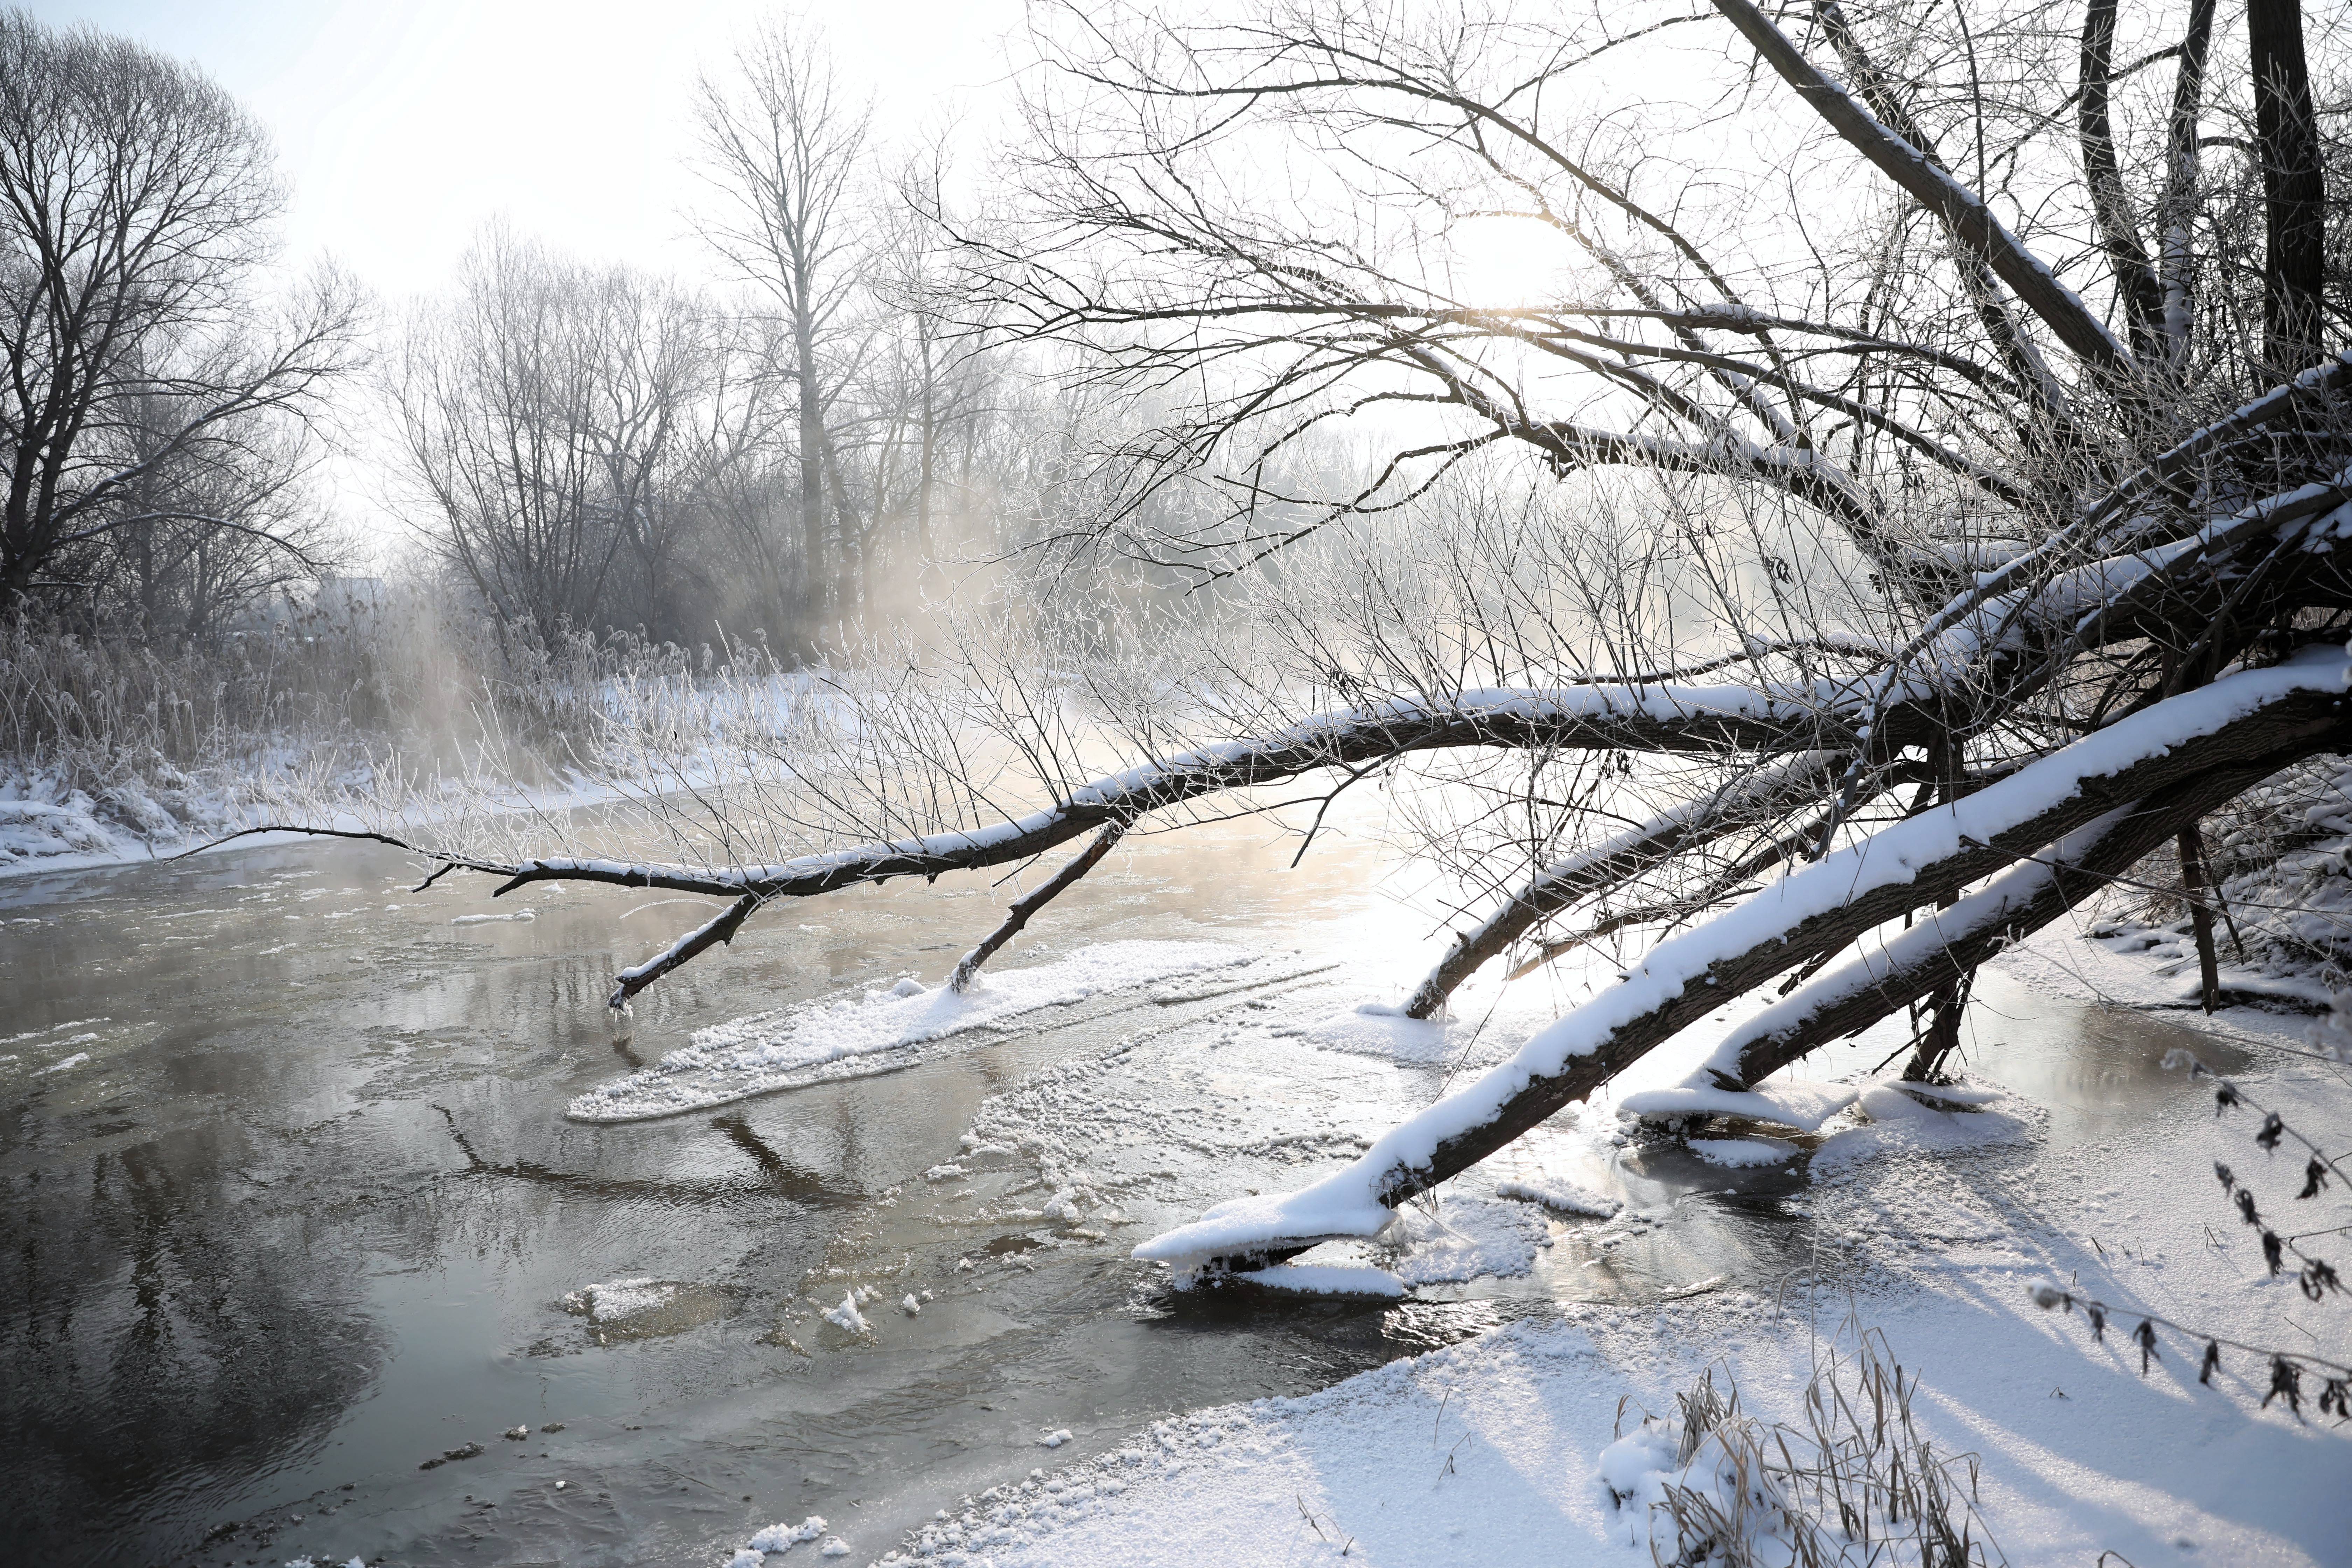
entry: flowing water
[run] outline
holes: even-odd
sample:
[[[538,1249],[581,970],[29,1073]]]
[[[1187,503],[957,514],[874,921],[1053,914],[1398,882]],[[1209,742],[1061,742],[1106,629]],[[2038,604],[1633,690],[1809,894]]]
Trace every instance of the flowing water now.
[[[866,1561],[953,1496],[1086,1454],[1175,1409],[1310,1389],[1570,1298],[1652,1298],[1731,1279],[1769,1286],[1811,1257],[1810,1222],[1780,1209],[1802,1171],[1726,1172],[1657,1148],[1596,1160],[1591,1139],[1557,1143],[1655,1221],[1600,1241],[1596,1223],[1558,1220],[1530,1272],[1422,1289],[1403,1303],[1174,1290],[1126,1253],[1136,1239],[1244,1187],[1286,1186],[1439,1093],[1461,1068],[1304,1044],[1296,1023],[1360,999],[1368,972],[1398,990],[1433,947],[1426,926],[1381,900],[1376,857],[1344,846],[1286,869],[1289,850],[1247,823],[1141,840],[1055,906],[994,966],[1038,963],[1108,937],[1238,942],[1265,956],[1224,985],[1200,980],[1046,1008],[860,1076],[656,1121],[601,1127],[565,1119],[572,1098],[685,1043],[689,1029],[915,975],[933,984],[994,916],[977,889],[902,884],[782,909],[641,998],[634,1037],[615,1043],[600,1005],[611,973],[700,916],[673,900],[604,888],[533,888],[499,903],[451,879],[421,894],[400,856],[346,845],[282,847],[0,883],[0,1471],[10,1479],[9,1560],[53,1564],[389,1561],[394,1563],[718,1563],[758,1525],[821,1513]],[[2029,997],[1988,977],[1978,1017],[1979,1066],[2053,1108],[2053,1138],[2105,1136],[2178,1086],[2156,1064],[2187,1032],[2170,1022]],[[655,1279],[648,1311],[583,1316],[584,1286]],[[1080,1167],[1097,1188],[1083,1216],[1042,1213],[1057,1179]],[[866,1331],[839,1328],[820,1309],[864,1286]],[[535,918],[452,924],[520,902]]]

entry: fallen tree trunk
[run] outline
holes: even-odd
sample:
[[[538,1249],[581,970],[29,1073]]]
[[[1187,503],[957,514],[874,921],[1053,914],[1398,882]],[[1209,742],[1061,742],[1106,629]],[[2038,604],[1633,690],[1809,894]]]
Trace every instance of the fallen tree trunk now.
[[[1476,747],[1649,752],[1696,754],[1782,753],[1840,739],[1840,710],[1854,705],[1854,681],[1826,680],[1778,687],[1610,681],[1543,689],[1467,689],[1438,703],[1400,699],[1313,716],[1272,737],[1223,743],[1151,762],[1075,788],[1057,805],[989,826],[951,830],[839,849],[765,866],[713,868],[555,855],[503,862],[433,851],[394,835],[272,822],[222,837],[204,848],[255,834],[285,832],[386,843],[441,863],[504,878],[494,897],[536,882],[571,880],[730,897],[751,893],[765,900],[821,895],[862,883],[990,868],[1028,858],[1108,824],[1228,791],[1286,782],[1304,774],[1421,752]]]
[[[1054,806],[992,825],[866,844],[765,866],[697,867],[561,855],[503,862],[425,847],[395,835],[272,822],[214,842],[278,831],[389,843],[436,863],[502,878],[496,896],[541,881],[575,880],[756,900],[816,896],[862,883],[980,869],[1028,858],[1097,828],[1219,793],[1444,749],[1610,750],[1724,756],[1838,751],[1853,758],[1824,822],[1823,847],[1869,776],[1911,745],[1948,746],[2042,689],[2080,652],[2235,611],[2242,628],[2267,624],[2285,586],[2269,584],[2263,603],[2240,605],[2229,585],[2236,552],[2258,544],[2289,564],[2281,574],[2296,592],[2327,557],[2298,547],[2327,544],[2321,531],[2342,529],[2352,469],[2273,494],[2188,531],[2158,529],[2170,542],[2076,566],[1999,595],[1987,590],[2021,575],[2006,567],[1956,598],[1878,674],[1807,680],[1697,685],[1639,679],[1465,691],[1440,700],[1396,699],[1312,716],[1273,736],[1220,743],[1144,764],[1074,789]],[[621,998],[733,934],[742,917],[730,913],[623,977]],[[1507,910],[1492,932],[1477,932],[1416,1000],[1430,1010],[1491,952],[1519,912]],[[2340,394],[2347,359],[2310,372],[2295,387],[2248,406],[2284,416]],[[2243,412],[2214,427],[2249,435],[2261,425]],[[1541,886],[1528,890],[1534,911],[1559,907]],[[2178,472],[2132,482],[2179,483]],[[2228,651],[2217,640],[2208,664]]]
[[[2209,771],[2105,816],[1948,909],[1938,910],[1875,952],[1822,975],[1728,1036],[1700,1072],[1723,1075],[1748,1088],[1823,1045],[1853,1034],[1948,984],[2079,905],[2217,805],[2299,760],[2352,741],[2352,732],[2296,734],[2284,748],[2258,756],[2218,762]]]
[[[1350,1166],[1304,1192],[1231,1202],[1136,1249],[1140,1258],[1186,1263],[1264,1258],[1331,1237],[1376,1235],[1395,1205],[1470,1167],[1592,1090],[1707,1012],[1789,970],[2007,868],[2118,809],[2210,776],[2329,749],[2351,740],[2345,688],[2352,664],[2339,649],[2323,656],[2238,674],[2141,710],[1971,795],[1900,822],[1790,877],[1704,925],[1659,945],[1625,980],[1531,1038],[1511,1059],[1393,1130]]]

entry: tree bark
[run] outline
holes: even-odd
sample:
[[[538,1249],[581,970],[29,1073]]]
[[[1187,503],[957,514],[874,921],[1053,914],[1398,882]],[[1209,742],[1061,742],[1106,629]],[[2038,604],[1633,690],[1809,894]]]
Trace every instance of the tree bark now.
[[[2219,1006],[2218,955],[2216,951],[2212,913],[2206,891],[2209,880],[2201,836],[2197,821],[2192,820],[2179,831],[2176,841],[2200,976],[2200,995],[2203,1011],[2210,1015]]]
[[[2168,123],[2166,185],[2161,217],[2160,261],[2163,281],[2163,325],[2168,369],[2177,383],[2186,378],[2193,322],[2194,229],[2200,168],[2199,131],[2205,68],[2214,16],[2215,0],[2191,0],[2189,18],[2182,42],[2179,67]]]
[[[2267,244],[2264,276],[2264,354],[2269,374],[2284,380],[2322,358],[2325,183],[2305,57],[2299,0],[2249,0],[2247,11],[2250,63],[2255,93],[2257,145],[2263,175]]]
[[[2118,0],[2089,0],[2081,43],[2078,116],[2080,144],[2095,225],[2126,312],[2133,353],[2144,363],[2154,363],[2160,351],[2161,294],[2133,217],[2114,145],[2109,110],[2111,58]]]

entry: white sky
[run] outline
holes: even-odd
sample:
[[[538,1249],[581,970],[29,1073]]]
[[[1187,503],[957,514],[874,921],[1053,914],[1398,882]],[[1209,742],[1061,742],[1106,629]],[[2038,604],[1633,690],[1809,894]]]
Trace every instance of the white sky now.
[[[296,257],[329,252],[390,302],[440,285],[481,224],[496,215],[583,256],[702,272],[709,266],[681,214],[697,184],[681,163],[691,141],[688,111],[697,70],[722,64],[730,38],[781,6],[750,0],[32,0],[32,13],[52,25],[85,21],[200,65],[268,124],[294,187],[288,237]],[[1002,39],[1022,22],[1023,0],[822,0],[794,8],[824,26],[845,82],[872,85],[889,120],[913,124],[961,102],[985,124],[1003,73]]]

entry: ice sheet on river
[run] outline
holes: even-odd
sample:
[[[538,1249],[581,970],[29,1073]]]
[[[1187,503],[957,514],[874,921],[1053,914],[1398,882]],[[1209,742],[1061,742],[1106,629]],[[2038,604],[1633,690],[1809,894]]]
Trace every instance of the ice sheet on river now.
[[[567,1114],[579,1121],[618,1122],[678,1114],[817,1081],[898,1065],[915,1048],[967,1033],[995,1029],[1025,1014],[1207,971],[1237,968],[1262,957],[1258,952],[1225,943],[1202,942],[1126,941],[1095,944],[1044,964],[980,975],[962,995],[905,978],[892,987],[761,1013],[694,1032],[691,1043],[650,1068],[604,1084],[572,1101]]]

